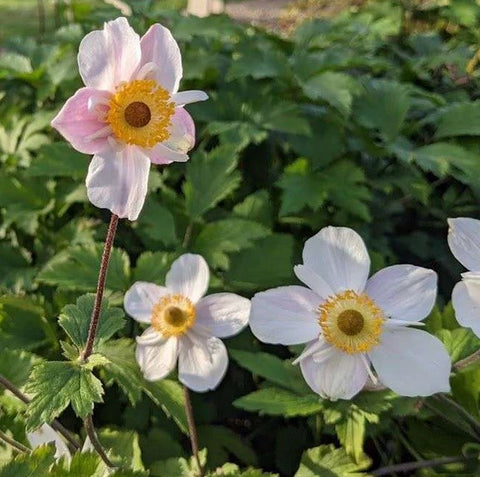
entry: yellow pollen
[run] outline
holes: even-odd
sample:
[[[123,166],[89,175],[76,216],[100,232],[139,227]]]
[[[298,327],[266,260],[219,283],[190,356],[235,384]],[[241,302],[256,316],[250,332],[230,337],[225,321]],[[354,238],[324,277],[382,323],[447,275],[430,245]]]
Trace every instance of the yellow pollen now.
[[[117,139],[125,143],[150,148],[157,144],[167,140],[170,136],[171,119],[175,110],[175,103],[171,101],[170,94],[153,80],[135,80],[130,82],[119,85],[110,100],[106,119]]]
[[[154,306],[151,320],[153,328],[167,338],[173,336],[179,336],[183,334],[194,325],[196,313],[195,307],[190,300],[182,295],[168,295],[164,297]]]
[[[328,298],[318,309],[320,326],[322,327],[323,335],[327,341],[336,347],[350,354],[357,353],[363,353],[378,345],[385,318],[381,309],[365,294],[358,294],[351,289]]]

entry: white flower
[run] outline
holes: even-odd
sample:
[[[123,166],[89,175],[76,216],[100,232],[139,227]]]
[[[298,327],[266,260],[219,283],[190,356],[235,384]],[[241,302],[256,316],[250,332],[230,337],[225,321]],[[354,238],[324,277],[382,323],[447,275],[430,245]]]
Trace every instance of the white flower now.
[[[424,396],[449,390],[450,359],[441,342],[427,332],[407,327],[418,324],[431,311],[436,295],[436,273],[430,270],[410,265],[398,265],[385,268],[368,279],[370,260],[364,242],[358,234],[349,228],[327,227],[305,242],[303,253],[304,264],[295,266],[296,276],[310,288],[295,286],[280,287],[257,294],[253,297],[250,325],[254,334],[263,342],[290,345],[307,343],[307,347],[298,358],[304,378],[311,388],[323,397],[331,399],[349,399],[362,390],[369,376],[375,383],[376,379],[371,369],[372,364],[380,381],[399,394],[407,396]]]
[[[127,291],[124,301],[125,309],[133,318],[142,323],[149,323],[150,327],[137,339],[136,358],[146,379],[152,381],[159,380],[167,376],[174,369],[178,357],[179,365],[178,372],[179,380],[187,387],[199,393],[216,388],[225,374],[228,364],[228,357],[226,349],[220,338],[235,335],[246,326],[250,309],[250,300],[231,293],[219,293],[203,297],[208,288],[209,278],[209,271],[207,263],[200,255],[185,254],[175,260],[166,276],[166,286],[159,286],[153,283],[137,282]]]
[[[458,261],[470,271],[462,274],[462,280],[455,285],[452,295],[452,302],[455,312],[457,321],[463,326],[471,328],[476,335],[480,337],[480,221],[472,218],[452,218],[447,220],[449,225],[448,241],[451,251]]]
[[[68,462],[71,460],[71,454],[66,444],[62,438],[52,427],[47,424],[43,424],[40,428],[32,432],[27,433],[27,439],[33,449],[46,444],[52,443],[55,445],[56,451],[54,457],[58,459],[64,456]]]

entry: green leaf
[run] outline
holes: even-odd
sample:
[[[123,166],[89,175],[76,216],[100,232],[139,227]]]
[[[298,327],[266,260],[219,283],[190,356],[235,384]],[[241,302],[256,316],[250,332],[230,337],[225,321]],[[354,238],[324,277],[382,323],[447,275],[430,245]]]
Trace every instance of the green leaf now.
[[[226,269],[229,265],[229,258],[227,254],[238,251],[252,246],[257,239],[266,237],[270,232],[267,228],[255,222],[242,219],[232,218],[206,224],[196,238],[192,248],[196,252],[202,255],[213,268],[219,267]]]
[[[354,462],[357,463],[361,462],[364,455],[363,450],[363,445],[365,438],[365,415],[357,406],[353,405],[350,408],[345,420],[335,426],[339,440],[348,455],[353,458]]]
[[[0,469],[0,477],[47,477],[51,475],[49,470],[54,461],[54,457],[55,451],[53,446],[41,446],[34,450],[28,454],[19,454],[10,462]]]
[[[399,83],[388,80],[374,80],[365,86],[365,92],[355,101],[354,110],[354,116],[359,123],[367,128],[378,130],[386,140],[392,140],[397,137],[401,130],[410,106],[409,88]]]
[[[105,466],[96,453],[83,451],[73,454],[68,470],[65,466],[64,461],[57,462],[55,466],[49,470],[52,477],[71,477],[75,476],[82,477],[99,477],[99,470],[102,474],[106,471]]]
[[[88,291],[95,290],[98,278],[98,272],[103,250],[103,244],[94,244],[96,245],[76,246],[72,247],[58,254],[45,265],[37,277],[39,281],[52,285],[71,289]],[[106,284],[107,288],[113,290],[125,291],[128,287],[130,283],[129,259],[127,254],[122,250],[114,248],[112,251],[107,275]]]
[[[73,363],[52,361],[40,364],[34,367],[30,380],[27,386],[27,391],[35,395],[27,407],[27,430],[34,430],[43,424],[52,422],[70,403],[77,416],[83,419],[93,412],[94,403],[102,402],[103,389],[101,383],[90,370]]]
[[[475,365],[471,365],[464,368],[457,372],[452,376],[450,381],[452,389],[452,393],[455,401],[466,409],[470,413],[478,419],[480,418],[479,400],[480,392],[480,368],[477,362]]]
[[[189,459],[183,458],[184,457],[176,458],[172,458],[162,461],[155,462],[151,467],[151,473],[152,477],[193,477],[200,474],[196,460],[193,456]],[[205,467],[206,461],[206,450],[201,450],[199,453],[200,466]]]
[[[173,253],[161,252],[145,252],[140,255],[137,261],[134,271],[134,275],[135,281],[143,281],[161,284],[161,283],[165,283],[165,277],[172,263],[177,256]]]
[[[18,293],[24,290],[30,290],[33,286],[33,280],[37,271],[31,264],[31,259],[28,252],[20,248],[13,247],[9,244],[5,242],[0,244],[0,289],[4,288],[15,293]]]
[[[185,195],[186,205],[186,211],[192,219],[196,219],[202,216],[203,214],[229,195],[239,186],[241,178],[240,173],[234,169],[238,160],[237,155],[233,148],[224,146],[226,147],[218,147],[208,153],[197,152],[187,166],[186,181],[183,186],[183,191]]]
[[[317,413],[322,410],[323,406],[318,396],[312,394],[301,396],[279,388],[271,387],[255,391],[234,401],[234,406],[252,412],[259,412],[259,414],[276,415],[282,415],[286,417],[305,416]]]
[[[135,471],[140,471],[144,470],[139,443],[139,438],[137,433],[133,431],[116,430],[103,428],[98,433],[99,440],[105,448],[110,450],[108,454],[113,464],[119,467],[127,467]]]
[[[230,268],[225,274],[225,278],[233,285],[243,290],[248,290],[263,289],[273,286],[277,286],[291,282],[292,276],[293,236],[286,234],[273,234],[263,239],[258,240],[254,247],[243,250],[230,258]]]
[[[475,102],[455,103],[451,104],[443,108],[432,116],[432,120],[434,120],[437,127],[435,135],[436,139],[447,137],[470,135],[476,136],[480,135],[480,101],[473,101]]]
[[[83,350],[86,346],[91,317],[94,309],[95,295],[89,294],[78,298],[75,305],[71,304],[67,305],[63,308],[59,318],[59,323],[69,337],[79,350]],[[108,300],[104,299],[102,302],[97,332],[94,341],[94,349],[100,344],[106,341],[125,326],[125,322],[123,310],[119,308],[108,308]]]
[[[234,214],[246,218],[246,219],[255,221],[265,225],[271,227],[273,218],[273,210],[269,195],[266,190],[260,190],[248,196],[241,202],[235,205],[233,209]]]
[[[436,332],[436,336],[442,341],[450,356],[453,364],[454,363],[468,356],[480,348],[480,341],[470,329],[460,328],[452,330],[443,329]]]
[[[371,464],[368,458],[359,463],[355,463],[346,453],[343,449],[338,449],[331,445],[324,445],[304,451],[299,468],[294,477],[356,477],[368,475],[359,471],[363,470]]]
[[[185,403],[182,385],[175,381],[167,379],[154,382],[144,382],[144,390],[156,404],[162,408],[165,413],[175,421],[182,432],[188,435],[188,425],[185,410]]]
[[[144,233],[150,240],[158,241],[167,246],[174,246],[177,242],[174,219],[172,213],[156,199],[150,195],[146,201],[139,218],[137,222],[138,229],[140,233]]]
[[[25,351],[4,349],[0,349],[0,374],[14,384],[16,387],[21,388],[26,384],[32,369],[34,365],[38,363],[40,359],[34,355]]]
[[[312,132],[309,124],[298,105],[295,103],[283,101],[276,101],[271,104],[266,104],[266,106],[261,112],[261,116],[257,120],[258,124],[266,129],[294,134],[306,135],[310,135]]]
[[[304,394],[309,393],[309,389],[302,376],[298,366],[293,366],[290,360],[283,360],[271,354],[260,352],[252,352],[230,349],[229,353],[236,362],[241,366],[247,369],[255,375],[258,375],[272,382],[298,394]]]

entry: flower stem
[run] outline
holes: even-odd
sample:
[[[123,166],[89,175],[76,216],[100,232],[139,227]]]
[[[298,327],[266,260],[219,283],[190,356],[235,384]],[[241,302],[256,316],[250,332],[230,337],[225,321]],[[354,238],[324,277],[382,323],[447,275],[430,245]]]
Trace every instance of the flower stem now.
[[[466,458],[462,456],[456,456],[454,457],[445,457],[436,459],[419,461],[400,464],[387,466],[370,472],[370,475],[375,476],[380,476],[391,475],[397,472],[407,472],[418,469],[425,468],[435,467],[452,463],[462,462],[466,460]]]
[[[86,433],[89,438],[91,442],[93,447],[107,466],[112,469],[114,466],[109,459],[99,440],[97,435],[95,429],[93,422],[92,415],[89,415],[84,421],[84,425]]]
[[[29,453],[30,449],[14,439],[9,437],[9,436],[2,431],[0,429],[0,440],[11,446],[14,450],[20,453]]]
[[[90,323],[86,347],[82,355],[83,362],[84,360],[85,362],[92,353],[99,322],[101,307],[104,291],[106,278],[111,252],[119,218],[116,214],[112,214],[108,230],[101,261],[94,306]]]
[[[198,438],[197,432],[194,419],[192,402],[191,402],[189,390],[186,386],[183,386],[184,391],[185,407],[188,425],[189,427],[189,434],[191,442],[192,452],[196,460],[199,470],[199,477],[204,477],[204,470],[201,464],[199,455]]]
[[[71,449],[75,451],[81,449],[81,444],[72,436],[71,432],[64,427],[59,421],[55,420],[51,423],[51,427],[62,435],[67,441]],[[7,379],[4,376],[0,375],[0,384],[7,389],[19,399],[26,404],[30,403],[30,399],[23,393],[12,383]]]
[[[453,366],[456,371],[460,370],[475,362],[480,360],[480,349],[465,358],[461,360],[456,362]]]

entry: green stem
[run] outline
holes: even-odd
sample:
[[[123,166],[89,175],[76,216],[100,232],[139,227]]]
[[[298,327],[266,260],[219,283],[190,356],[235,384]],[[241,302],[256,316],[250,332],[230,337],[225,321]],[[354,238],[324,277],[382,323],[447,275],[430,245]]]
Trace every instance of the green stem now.
[[[467,357],[459,361],[454,364],[454,369],[458,371],[470,365],[471,364],[476,362],[480,360],[480,349],[478,350]]]
[[[381,468],[374,471],[370,472],[370,475],[378,477],[379,476],[391,475],[397,472],[403,473],[418,469],[434,467],[440,466],[452,463],[462,462],[468,459],[462,456],[457,456],[455,457],[447,457],[429,460],[425,460],[421,461],[392,465]]]
[[[14,450],[20,453],[29,453],[30,449],[14,439],[9,437],[9,436],[2,431],[0,429],[0,440],[11,446]]]
[[[95,429],[93,422],[92,415],[89,415],[84,421],[84,425],[86,433],[90,440],[93,447],[99,455],[104,462],[109,468],[113,468],[114,466],[109,459],[99,440],[97,435]]]

